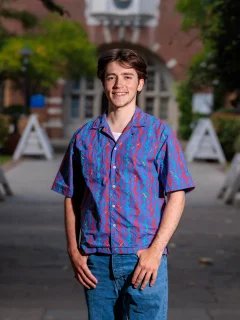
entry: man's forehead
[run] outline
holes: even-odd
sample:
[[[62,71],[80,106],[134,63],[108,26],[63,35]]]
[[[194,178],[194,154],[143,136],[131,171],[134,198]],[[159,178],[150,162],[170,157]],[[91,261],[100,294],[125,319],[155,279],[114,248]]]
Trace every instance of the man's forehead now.
[[[106,68],[106,74],[112,73],[116,73],[133,74],[137,74],[136,70],[126,63],[122,63],[115,61],[109,63]]]

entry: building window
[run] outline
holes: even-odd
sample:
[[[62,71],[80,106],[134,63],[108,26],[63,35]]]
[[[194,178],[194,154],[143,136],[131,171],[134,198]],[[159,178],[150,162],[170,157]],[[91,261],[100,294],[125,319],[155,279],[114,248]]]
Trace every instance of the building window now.
[[[142,92],[138,97],[139,105],[143,107],[146,112],[157,117],[168,121],[169,112],[168,107],[169,109],[169,100],[171,93],[169,89],[168,72],[167,68],[160,62],[155,60],[148,60],[148,76],[145,87]]]
[[[167,85],[166,80],[162,71],[161,71],[159,75],[160,81],[159,80],[160,84],[160,90],[163,91],[167,91]]]
[[[154,113],[154,98],[150,97],[147,97],[145,100],[145,111],[150,114],[153,115]]]
[[[84,106],[85,114],[85,119],[91,119],[93,116],[93,105],[94,101],[93,96],[85,96]]]
[[[72,80],[70,88],[71,88],[70,100],[70,111],[69,115],[71,120],[77,119],[84,122],[94,117],[94,104],[97,88],[96,79],[93,77],[82,77],[77,80]]]
[[[86,90],[93,90],[94,88],[94,78],[90,77],[87,77],[86,80]]]
[[[132,0],[114,0],[114,2],[117,8],[121,9],[125,9],[129,7],[131,4]]]
[[[72,83],[72,90],[79,90],[80,88],[80,81],[78,78],[77,80],[73,80]]]
[[[167,97],[161,97],[160,100],[160,106],[159,115],[160,119],[167,120],[168,118],[168,108],[169,98]]]
[[[148,70],[148,76],[146,84],[146,90],[148,91],[152,91],[154,90],[156,81],[155,80],[155,71],[153,70]]]
[[[144,109],[146,113],[153,115],[158,118],[168,121],[169,119],[169,103],[171,95],[169,88],[168,71],[161,62],[154,60],[150,60],[148,63],[148,78],[141,94],[137,95],[137,104]],[[101,84],[97,78],[89,77],[82,77],[78,80],[73,80],[70,89],[70,100],[68,118],[69,123],[83,123],[96,116],[101,113],[101,104],[107,105],[108,104],[102,92]],[[101,96],[103,97],[101,102]]]
[[[79,95],[73,94],[71,97],[71,117],[74,118],[79,118]]]

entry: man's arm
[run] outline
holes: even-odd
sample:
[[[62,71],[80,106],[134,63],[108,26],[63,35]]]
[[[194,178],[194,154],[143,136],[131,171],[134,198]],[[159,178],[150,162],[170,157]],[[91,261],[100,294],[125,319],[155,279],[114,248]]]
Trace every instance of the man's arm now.
[[[164,250],[176,229],[178,225],[183,212],[184,207],[185,203],[185,191],[177,191],[168,194],[168,200],[165,208],[160,226],[158,231],[150,247],[146,249],[140,250],[138,251],[139,261],[134,273],[132,280],[132,283],[136,289],[141,283],[141,289],[144,289],[149,282],[151,287],[155,282],[157,277],[158,268],[160,264],[162,255]]]
[[[65,221],[65,229],[67,241],[67,248],[68,252],[75,274],[75,276],[80,283],[84,286],[89,289],[91,288],[95,288],[97,283],[97,279],[93,275],[87,266],[87,262],[88,256],[81,254],[78,248],[76,230],[76,214],[75,216],[72,200],[71,198],[66,197],[64,201]]]

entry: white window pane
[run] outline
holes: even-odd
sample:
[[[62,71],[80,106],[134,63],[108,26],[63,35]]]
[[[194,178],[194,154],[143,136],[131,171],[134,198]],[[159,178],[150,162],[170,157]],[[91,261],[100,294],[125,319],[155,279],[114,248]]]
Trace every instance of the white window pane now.
[[[167,120],[168,118],[168,110],[169,98],[167,97],[161,97],[160,100],[160,108],[159,115],[161,119]]]
[[[80,79],[75,79],[77,80],[72,80],[72,90],[79,90],[80,88]]]
[[[145,100],[145,109],[146,113],[148,113],[152,115],[153,115],[154,111],[154,98],[150,97],[147,97]]]
[[[94,78],[90,77],[87,77],[86,80],[86,89],[89,90],[93,90],[94,88]]]
[[[92,118],[93,116],[93,96],[85,96],[84,102],[85,118]]]
[[[153,91],[155,87],[155,71],[151,70],[153,71],[148,71],[148,76],[146,84],[146,90],[149,91]]]
[[[163,73],[162,74],[162,70],[159,75],[160,77],[160,91],[167,91],[167,85],[166,80]]]
[[[78,118],[79,116],[79,95],[72,95],[71,100],[71,117],[74,118]]]

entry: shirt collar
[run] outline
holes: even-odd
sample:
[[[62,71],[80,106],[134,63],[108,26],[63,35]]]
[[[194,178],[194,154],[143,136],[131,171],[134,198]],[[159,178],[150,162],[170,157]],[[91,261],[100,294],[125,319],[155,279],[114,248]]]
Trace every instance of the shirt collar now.
[[[144,127],[146,124],[146,114],[138,107],[136,107],[133,117],[130,122],[129,125],[135,127]],[[99,129],[108,127],[106,116],[106,113],[105,113],[101,115],[93,122],[91,129]]]

